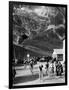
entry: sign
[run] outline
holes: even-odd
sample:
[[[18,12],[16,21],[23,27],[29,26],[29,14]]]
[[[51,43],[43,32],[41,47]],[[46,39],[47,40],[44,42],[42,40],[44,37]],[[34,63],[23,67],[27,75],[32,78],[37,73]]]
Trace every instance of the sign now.
[[[57,60],[59,61],[63,61],[63,54],[57,54]]]

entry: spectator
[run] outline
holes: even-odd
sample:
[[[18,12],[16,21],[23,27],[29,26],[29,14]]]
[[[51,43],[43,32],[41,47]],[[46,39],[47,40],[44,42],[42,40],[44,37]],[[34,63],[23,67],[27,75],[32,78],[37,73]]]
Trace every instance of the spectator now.
[[[60,61],[59,64],[59,76],[61,76],[63,72],[63,67]]]
[[[52,76],[54,73],[54,63],[52,63]]]
[[[27,61],[28,60],[24,59],[24,66],[25,70],[27,66]]]
[[[42,71],[43,65],[40,65],[39,68],[39,79],[42,80],[43,80],[43,69]]]
[[[30,70],[33,75],[33,61],[31,59],[30,64]]]
[[[14,81],[16,73],[16,71],[14,67],[12,67],[12,75],[13,81]]]
[[[58,71],[59,73],[59,68],[58,61],[56,61],[56,75],[59,76]]]
[[[56,74],[57,76],[61,76],[63,72],[63,67],[61,63],[62,62],[58,62],[56,66]]]
[[[45,68],[46,70],[46,75],[48,75],[48,71],[49,65],[47,61]]]

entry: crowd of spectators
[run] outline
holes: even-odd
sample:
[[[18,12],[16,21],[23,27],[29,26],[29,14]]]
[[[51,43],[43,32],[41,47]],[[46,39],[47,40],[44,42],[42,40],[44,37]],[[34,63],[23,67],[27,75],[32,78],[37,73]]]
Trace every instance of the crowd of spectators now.
[[[30,57],[28,62],[27,58],[20,61],[21,60],[17,60],[16,63],[14,62],[16,64],[21,64],[25,67],[23,68],[26,69],[28,65],[29,66],[31,67],[29,68],[33,76],[34,71],[33,68],[34,70],[34,65],[37,65],[38,62],[40,62],[42,63],[38,66],[39,70],[39,76],[40,80],[43,80],[43,75],[44,71],[43,73],[43,67],[45,70],[46,76],[54,75],[58,76],[62,76],[63,72],[64,72],[63,67],[63,66],[59,60],[56,60],[56,58],[53,59],[51,56],[43,57],[45,56],[41,57]],[[13,77],[15,77],[16,71],[15,69],[14,71],[15,67],[13,70],[14,74],[13,72]],[[43,61],[45,63],[43,66]]]

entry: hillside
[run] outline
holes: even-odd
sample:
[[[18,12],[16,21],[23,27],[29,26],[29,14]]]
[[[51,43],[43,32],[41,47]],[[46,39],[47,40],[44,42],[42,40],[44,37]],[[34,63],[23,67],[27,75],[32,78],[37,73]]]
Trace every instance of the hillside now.
[[[15,6],[13,14],[13,42],[17,43],[17,45],[22,45],[24,48],[33,52],[40,53],[53,52],[53,49],[56,48],[63,48],[63,40],[65,37],[65,8],[61,7],[55,8],[57,7],[38,7],[37,9],[35,6],[33,10],[26,6],[21,6],[23,7],[17,8]],[[31,7],[32,9],[32,6]]]

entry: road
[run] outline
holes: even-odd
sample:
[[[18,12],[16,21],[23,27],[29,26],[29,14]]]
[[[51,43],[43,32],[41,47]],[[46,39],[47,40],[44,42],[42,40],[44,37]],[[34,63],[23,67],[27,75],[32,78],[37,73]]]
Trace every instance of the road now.
[[[43,80],[40,80],[39,77],[39,67],[38,69],[39,65],[40,64],[34,65],[33,74],[33,76],[30,70],[30,66],[28,64],[26,68],[23,66],[17,66],[15,67],[16,71],[16,76],[15,77],[13,86],[17,86],[26,85],[30,85],[41,84],[45,84],[58,83],[64,83],[65,81],[65,76],[64,75],[60,77],[58,77],[54,74],[55,75],[49,75],[47,76],[45,72],[45,70],[43,67]],[[45,65],[45,63],[42,64]]]

